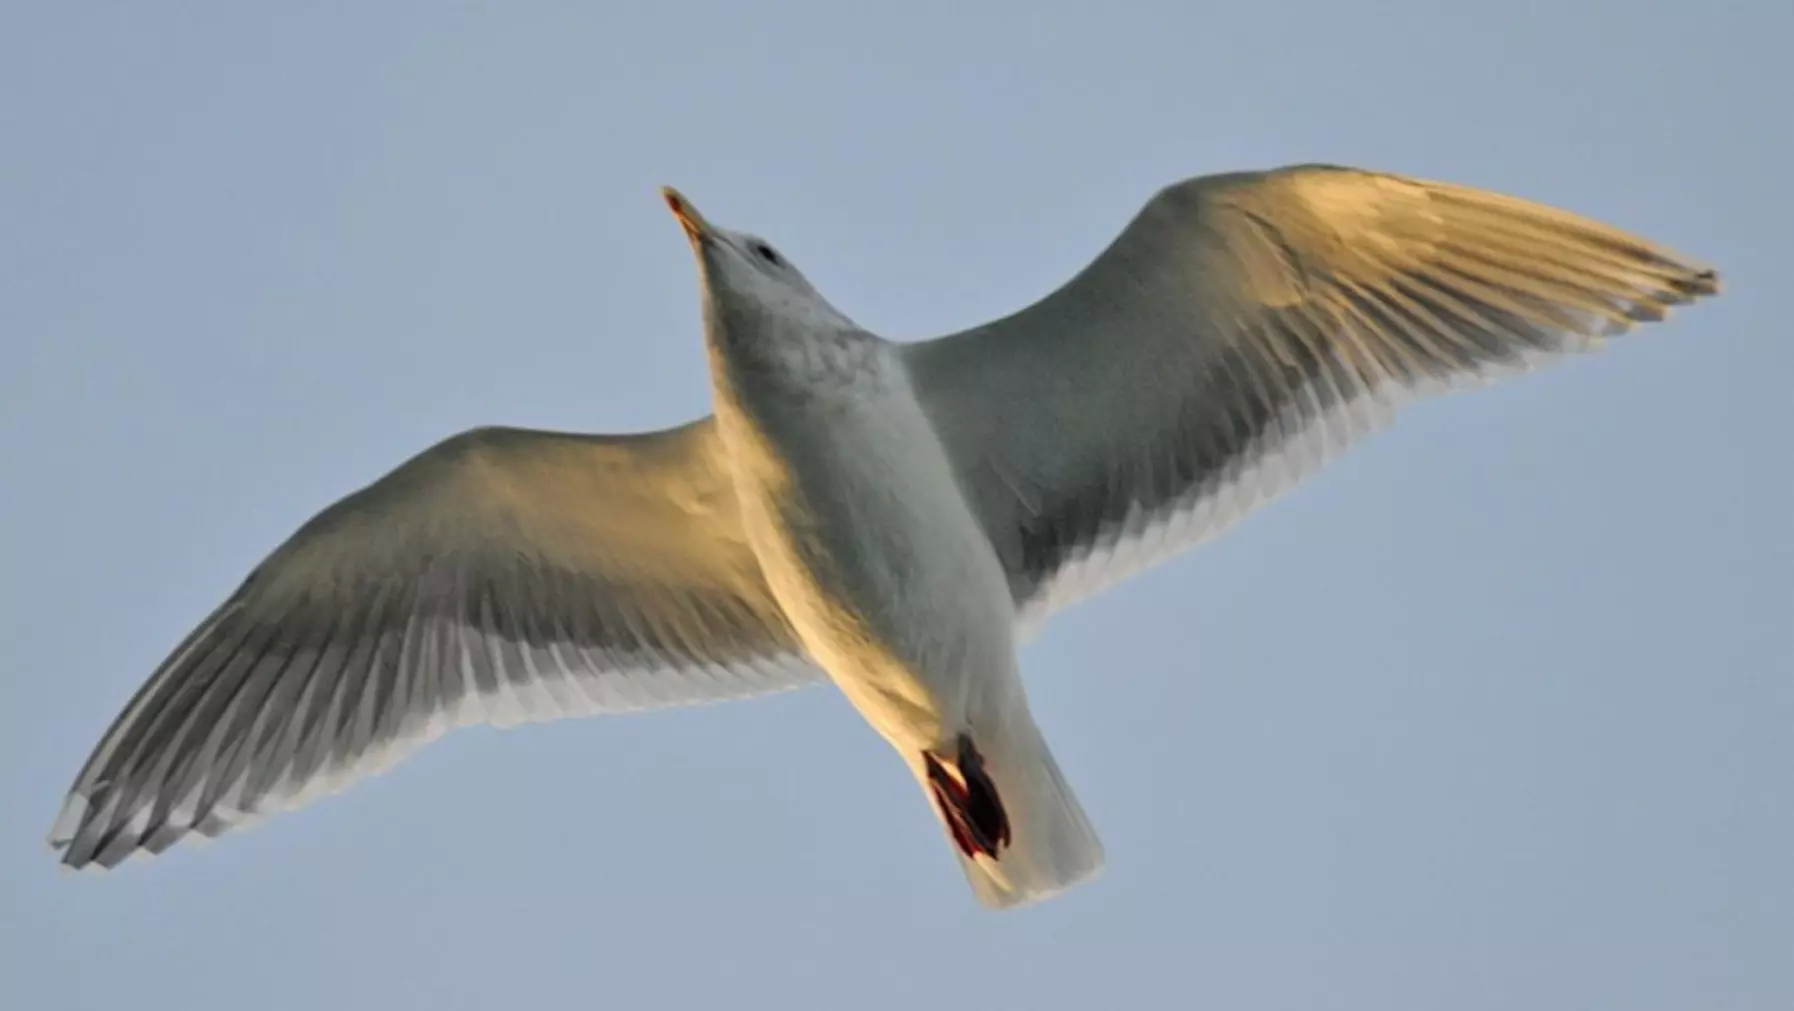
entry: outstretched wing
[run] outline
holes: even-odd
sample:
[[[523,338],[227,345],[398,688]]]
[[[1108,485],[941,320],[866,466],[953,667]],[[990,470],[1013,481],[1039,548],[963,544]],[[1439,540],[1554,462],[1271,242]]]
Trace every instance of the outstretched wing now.
[[[712,421],[707,419],[676,429],[630,436],[589,436],[500,428],[476,429],[446,440],[320,513],[267,558],[162,664],[109,729],[75,782],[51,835],[66,864],[111,866],[140,849],[157,853],[191,831],[213,835],[251,818],[296,805],[388,764],[451,727],[475,722],[511,723],[738,697],[820,680],[768,590],[743,534]]]
[[[1338,450],[1384,424],[1397,408],[1433,392],[1474,384],[1584,350],[1640,321],[1660,320],[1668,307],[1718,292],[1713,271],[1638,238],[1550,207],[1461,186],[1317,164],[1187,180],[1159,192],[1103,253],[1068,283],[1031,307],[968,332],[903,346],[913,382],[1007,571],[1024,626],[1204,539],[1311,473]]]

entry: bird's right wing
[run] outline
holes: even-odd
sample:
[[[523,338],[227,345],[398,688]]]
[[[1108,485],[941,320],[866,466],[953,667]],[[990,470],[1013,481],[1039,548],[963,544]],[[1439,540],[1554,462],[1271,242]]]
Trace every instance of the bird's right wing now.
[[[444,441],[320,513],[267,558],[163,663],[106,732],[70,792],[50,837],[66,864],[111,866],[139,849],[158,852],[191,831],[208,835],[339,788],[458,724],[548,719],[744,696],[820,680],[768,589],[745,539],[714,423],[709,418],[680,428],[630,436],[589,436],[511,429],[476,429]]]
[[[1036,304],[972,330],[901,347],[916,389],[1008,574],[1023,626],[1202,540],[1301,479],[1344,446],[1385,423],[1397,408],[1429,393],[1484,381],[1599,346],[1601,338],[1719,289],[1713,271],[1635,236],[1540,204],[1451,184],[1323,165],[1189,179],[1162,190],[1085,270]]]

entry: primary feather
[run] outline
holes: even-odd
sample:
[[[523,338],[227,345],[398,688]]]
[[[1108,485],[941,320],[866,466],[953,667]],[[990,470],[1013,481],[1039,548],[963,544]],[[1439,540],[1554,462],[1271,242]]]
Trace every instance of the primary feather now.
[[[1479,384],[1601,346],[1601,340],[1719,288],[1714,271],[1669,250],[1593,221],[1528,201],[1455,185],[1331,166],[1312,165],[1190,179],[1159,192],[1105,251],[1063,287],[1013,315],[964,332],[905,347],[918,395],[953,458],[969,496],[1009,571],[1025,626],[1218,533],[1425,395]]]
[[[156,671],[107,732],[75,782],[50,837],[66,864],[112,866],[139,849],[158,852],[192,831],[210,836],[265,814],[292,807],[384,767],[455,725],[513,723],[740,697],[820,680],[773,601],[742,535],[711,422],[665,431],[631,436],[585,436],[501,428],[474,430],[446,440],[322,512],[277,549]]]

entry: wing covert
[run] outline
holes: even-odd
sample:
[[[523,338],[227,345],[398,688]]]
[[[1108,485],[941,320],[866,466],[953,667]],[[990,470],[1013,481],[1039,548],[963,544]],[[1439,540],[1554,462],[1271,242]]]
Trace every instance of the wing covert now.
[[[111,866],[140,849],[156,853],[192,831],[208,835],[311,799],[386,766],[454,725],[499,724],[732,698],[797,686],[821,679],[770,594],[742,532],[713,423],[706,419],[679,428],[635,435],[593,436],[504,428],[475,429],[445,440],[316,515],[275,551],[164,661],[109,729],[72,788],[50,837],[66,864]]]
[[[1400,407],[1438,391],[1472,386],[1600,346],[1602,339],[1719,289],[1714,271],[1634,236],[1544,205],[1461,186],[1322,164],[1188,179],[1157,193],[1103,253],[1064,286],[1015,314],[961,333],[902,346],[914,384],[1009,575],[1023,625],[1197,543],[1298,482],[1346,446],[1387,423]]]

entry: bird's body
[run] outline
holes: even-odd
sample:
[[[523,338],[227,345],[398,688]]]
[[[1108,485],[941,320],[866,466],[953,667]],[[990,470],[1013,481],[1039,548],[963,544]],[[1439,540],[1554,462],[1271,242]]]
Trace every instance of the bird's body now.
[[[961,747],[984,767],[1001,818],[1031,816],[1041,827],[1021,837],[1026,844],[1038,837],[1058,849],[962,844],[959,854],[975,889],[998,905],[1052,893],[1097,868],[1101,848],[1031,722],[1015,656],[1014,606],[1005,572],[957,482],[951,461],[917,400],[897,347],[832,314],[767,314],[717,298],[706,314],[719,436],[727,448],[744,529],[772,592],[804,646],[871,726],[893,746],[926,791],[945,769],[964,787]],[[740,270],[735,248],[706,253],[707,229],[694,234],[705,271]]]
[[[1000,564],[955,484],[953,472],[893,356],[875,347],[859,366],[866,373],[840,385],[816,384],[804,398],[719,393],[718,428],[729,451],[745,529],[771,589],[805,646],[882,734],[920,750],[952,740],[974,707],[989,704],[971,693],[996,686],[963,675],[969,669],[988,671],[993,682],[1012,673],[1012,602]]]
[[[267,558],[156,671],[94,749],[50,834],[70,866],[109,866],[196,833],[212,835],[341,786],[455,725],[599,713],[746,695],[830,679],[898,753],[928,797],[978,898],[998,909],[1037,900],[1091,877],[1103,862],[1102,845],[1031,716],[1014,648],[1043,617],[1216,533],[1421,397],[1554,361],[1719,288],[1713,272],[1628,234],[1538,204],[1447,184],[1326,165],[1190,179],[1161,191],[1087,269],[1035,305],[960,334],[916,343],[890,342],[853,324],[761,239],[711,226],[677,193],[666,193],[698,256],[715,415],[674,429],[614,437],[485,428],[448,439],[317,515]]]

